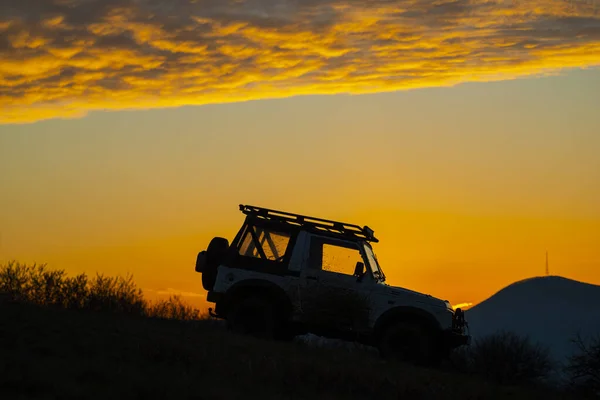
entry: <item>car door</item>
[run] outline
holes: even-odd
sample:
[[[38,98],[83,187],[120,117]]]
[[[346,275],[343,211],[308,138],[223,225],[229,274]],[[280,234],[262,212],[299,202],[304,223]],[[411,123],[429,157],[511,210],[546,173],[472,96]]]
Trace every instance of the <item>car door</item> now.
[[[365,263],[359,244],[355,242],[317,235],[309,235],[308,256],[305,260],[300,276],[300,300],[302,319],[311,325],[324,326],[338,330],[364,331],[368,328],[371,306],[371,276],[367,273],[360,279],[355,273],[357,263]]]

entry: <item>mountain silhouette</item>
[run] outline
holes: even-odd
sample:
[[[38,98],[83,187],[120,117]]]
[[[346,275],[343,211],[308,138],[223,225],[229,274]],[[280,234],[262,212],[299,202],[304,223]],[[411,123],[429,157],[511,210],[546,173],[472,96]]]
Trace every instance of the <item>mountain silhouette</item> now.
[[[516,282],[504,288],[486,300],[466,311],[466,317],[474,340],[502,330],[516,333],[548,347],[552,358],[558,363],[567,363],[567,357],[577,349],[571,341],[579,332],[584,340],[600,333],[600,286],[577,281],[558,276],[548,276],[531,278]]]

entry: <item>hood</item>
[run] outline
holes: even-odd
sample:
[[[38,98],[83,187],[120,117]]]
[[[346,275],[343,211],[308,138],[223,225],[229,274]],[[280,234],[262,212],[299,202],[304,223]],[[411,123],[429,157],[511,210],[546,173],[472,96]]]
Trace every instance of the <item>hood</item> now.
[[[452,306],[448,301],[437,298],[428,294],[418,292],[405,288],[392,286],[384,283],[380,285],[380,290],[386,294],[389,295],[400,298],[410,299],[412,301],[431,306],[452,310]]]

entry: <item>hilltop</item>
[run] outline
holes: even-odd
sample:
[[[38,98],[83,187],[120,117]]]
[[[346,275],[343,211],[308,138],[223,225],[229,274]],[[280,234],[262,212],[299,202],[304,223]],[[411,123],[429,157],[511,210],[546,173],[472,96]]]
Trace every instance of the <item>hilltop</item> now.
[[[531,278],[516,282],[502,289],[486,300],[466,311],[466,316],[474,339],[483,337],[501,330],[510,331],[530,338],[548,347],[554,360],[563,364],[576,347],[569,341],[579,332],[584,338],[600,334],[600,286],[577,281],[558,276]]]

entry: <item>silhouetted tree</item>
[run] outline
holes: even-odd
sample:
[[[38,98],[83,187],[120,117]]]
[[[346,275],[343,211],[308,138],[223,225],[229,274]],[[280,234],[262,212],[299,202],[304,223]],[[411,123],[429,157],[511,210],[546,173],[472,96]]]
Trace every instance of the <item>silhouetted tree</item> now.
[[[578,351],[573,356],[569,357],[569,361],[565,369],[568,374],[571,386],[575,391],[590,395],[600,395],[600,334],[592,338],[587,343],[578,333],[572,342],[577,346]]]

